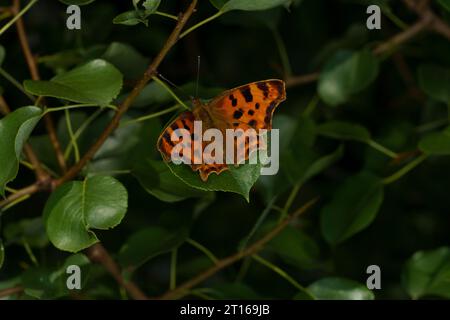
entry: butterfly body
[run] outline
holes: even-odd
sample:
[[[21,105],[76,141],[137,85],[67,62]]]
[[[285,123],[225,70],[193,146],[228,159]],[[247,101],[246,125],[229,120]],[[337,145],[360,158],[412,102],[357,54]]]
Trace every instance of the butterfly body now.
[[[208,157],[215,156],[202,153],[208,143],[200,140],[199,134],[194,132],[194,121],[200,121],[202,133],[211,128],[219,129],[225,137],[227,129],[241,129],[245,131],[251,129],[258,130],[263,129],[270,130],[272,126],[272,118],[275,108],[286,98],[285,85],[282,80],[272,79],[250,83],[224,92],[206,104],[197,99],[194,102],[194,108],[190,111],[183,112],[171,123],[165,128],[158,140],[158,148],[165,161],[170,161],[173,149],[178,142],[182,143],[182,140],[175,142],[171,139],[173,132],[178,129],[186,129],[191,135],[191,142],[186,142],[190,150],[184,157],[190,161],[192,170],[198,171],[202,180],[207,181],[209,174],[214,173],[219,174],[228,169],[228,165],[224,163],[212,163],[207,161]],[[245,150],[245,159],[247,159],[251,145],[249,140],[244,146]],[[256,142],[258,147],[261,142]]]

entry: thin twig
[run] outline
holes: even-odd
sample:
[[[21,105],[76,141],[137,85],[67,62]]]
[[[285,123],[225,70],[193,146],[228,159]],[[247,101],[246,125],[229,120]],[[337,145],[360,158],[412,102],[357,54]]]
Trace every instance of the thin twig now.
[[[102,244],[98,243],[87,249],[87,255],[92,262],[100,263],[113,277],[117,282],[121,286],[126,290],[133,299],[138,300],[145,300],[149,298],[140,290],[138,286],[131,281],[126,281],[123,277],[120,268],[107,251]]]
[[[10,296],[14,294],[20,293],[24,291],[24,288],[21,286],[18,286],[9,288],[1,290],[0,291],[0,298],[2,298]]]
[[[21,198],[24,196],[31,195],[35,193],[44,189],[42,185],[42,184],[38,183],[38,182],[21,189],[5,198],[4,200],[0,201],[0,208],[4,208],[5,207],[16,200]]]
[[[167,292],[160,297],[160,299],[175,299],[190,291],[189,290],[193,287],[199,284],[226,267],[238,261],[243,258],[254,254],[261,250],[264,246],[266,244],[280,233],[291,222],[307,210],[317,202],[318,198],[315,198],[304,205],[287,218],[280,223],[262,238],[244,250],[220,260],[212,267],[174,289]]]
[[[25,26],[23,21],[21,17],[16,20],[16,25],[20,44],[26,60],[31,76],[33,80],[40,80],[39,70],[38,70],[35,58],[33,56],[28,42],[27,37]],[[45,114],[44,119],[45,125],[52,145],[55,152],[58,163],[62,171],[65,172],[66,170],[66,165],[63,153],[62,154],[61,146],[58,139],[53,121],[49,114]],[[16,16],[20,11],[20,0],[14,0],[13,3],[12,10]],[[42,99],[38,99],[36,103],[38,105],[38,101],[42,101]]]
[[[149,66],[142,77],[137,83],[131,92],[118,108],[118,109],[111,121],[97,140],[81,159],[81,160],[69,169],[63,177],[55,181],[55,187],[76,177],[79,173],[92,158],[111,134],[118,126],[122,117],[127,111],[148,82],[157,74],[157,69],[170,50],[176,43],[182,30],[195,9],[198,0],[193,0],[184,14],[181,14],[175,27],[165,43],[162,49]]]

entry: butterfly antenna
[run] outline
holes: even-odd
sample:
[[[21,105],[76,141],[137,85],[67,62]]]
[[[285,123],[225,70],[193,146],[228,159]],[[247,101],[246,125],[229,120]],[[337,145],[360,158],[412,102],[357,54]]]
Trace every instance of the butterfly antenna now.
[[[200,54],[197,58],[197,72],[196,87],[195,96],[196,98],[200,97],[198,95],[199,87],[200,71],[200,67],[201,59]]]
[[[191,97],[186,93],[186,91],[184,90],[180,87],[165,77],[160,73],[158,73],[158,77],[160,78],[170,85],[175,88],[185,96]]]

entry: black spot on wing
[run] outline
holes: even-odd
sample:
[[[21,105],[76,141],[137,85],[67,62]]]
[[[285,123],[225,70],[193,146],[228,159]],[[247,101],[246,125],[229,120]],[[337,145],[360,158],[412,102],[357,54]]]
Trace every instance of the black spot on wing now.
[[[229,98],[233,107],[236,107],[237,105],[237,97],[236,99],[232,93],[231,95],[230,93]]]
[[[240,119],[242,117],[243,113],[242,111],[238,110],[236,110],[233,114],[233,118],[236,119]]]
[[[184,119],[181,120],[183,124],[183,126],[186,130],[190,131],[191,128],[189,126]]]
[[[253,96],[251,92],[251,90],[249,86],[247,86],[245,87],[240,89],[240,91],[242,95],[247,103],[253,101]]]
[[[172,146],[174,146],[174,142],[171,140],[170,135],[168,132],[165,132],[163,135],[164,140],[169,144]]]
[[[250,109],[249,111],[248,109],[248,113],[250,116],[254,115],[255,111],[254,113],[254,110]]]
[[[257,123],[256,120],[253,119],[248,122],[249,126],[254,127],[256,124]]]
[[[258,89],[260,89],[263,93],[265,100],[268,96],[269,92],[269,88],[265,82],[258,82],[257,85]]]
[[[277,98],[281,96],[284,90],[283,82],[281,81],[274,81],[276,80],[272,81],[269,84],[275,88],[278,94],[277,93]]]
[[[260,107],[260,104],[258,103],[257,104],[256,102],[255,107],[257,111]]]

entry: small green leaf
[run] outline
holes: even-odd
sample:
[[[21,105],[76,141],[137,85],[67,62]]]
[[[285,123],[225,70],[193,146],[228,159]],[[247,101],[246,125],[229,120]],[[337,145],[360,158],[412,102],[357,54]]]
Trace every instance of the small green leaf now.
[[[352,280],[342,278],[330,277],[321,279],[315,282],[308,287],[309,290],[316,299],[323,300],[374,300],[374,294],[366,286]]]
[[[345,103],[352,95],[357,93],[364,89],[372,83],[378,75],[379,67],[379,61],[369,50],[363,50],[352,53],[347,51],[342,51],[333,56],[325,66],[320,75],[318,86],[318,92],[321,98],[329,105],[334,106]]]
[[[187,228],[182,227],[174,230],[170,230],[159,226],[153,226],[141,230],[132,235],[126,242],[119,252],[119,261],[122,266],[126,268],[136,268],[143,264],[150,259],[158,255],[168,252],[182,244],[188,236],[188,232]]]
[[[67,5],[78,5],[80,6],[89,4],[95,1],[96,0],[58,0],[61,2]]]
[[[126,214],[128,193],[121,183],[112,177],[104,176],[96,176],[94,177],[85,179],[83,182],[77,181],[67,183],[58,188],[50,197],[44,209],[44,219],[47,232],[49,239],[58,249],[71,252],[76,252],[88,247],[99,241],[91,228],[104,230],[112,228],[118,225]]]
[[[81,103],[97,104],[101,106],[110,104],[113,99],[118,95],[122,87],[122,74],[110,63],[100,59],[97,59],[62,74],[56,76],[49,81],[41,81],[25,80],[24,86],[29,93],[40,96],[46,96],[58,98]]]
[[[418,79],[419,85],[424,92],[431,97],[436,100],[449,104],[450,102],[450,69],[442,67],[435,65],[421,65],[418,69]]]
[[[418,299],[425,296],[436,296],[450,299],[450,247],[442,247],[434,250],[416,252],[406,263],[402,276],[403,285],[410,296],[414,299]]]
[[[150,15],[156,12],[161,2],[161,0],[145,0],[142,4],[145,9],[145,13],[146,15]]]
[[[162,161],[148,160],[137,166],[133,171],[134,175],[145,190],[152,195],[162,201],[169,202],[177,202],[192,197],[200,197],[205,196],[206,192],[189,186],[172,173],[166,164],[165,165]]]
[[[341,140],[352,140],[365,142],[370,140],[370,132],[364,127],[360,125],[346,122],[338,121],[330,121],[317,126],[317,133],[324,136]]]
[[[450,155],[450,126],[444,130],[440,132],[435,132],[431,133],[420,139],[418,147],[422,151],[427,154],[434,155]]]
[[[20,156],[24,145],[28,139],[32,131],[42,116],[42,109],[32,106],[20,108],[9,114],[0,120],[0,174],[0,195],[2,195],[3,197],[6,184],[14,179],[18,173]]]
[[[232,192],[240,194],[249,202],[249,193],[251,188],[257,180],[260,175],[261,165],[257,164],[244,164],[236,168],[232,165],[229,170],[223,172],[219,175],[213,174],[209,175],[207,183],[202,181],[198,173],[193,171],[189,166],[183,164],[177,165],[170,162],[167,164],[171,172],[190,187],[205,191],[217,191]]]
[[[366,172],[363,172],[355,176],[350,177],[335,191],[332,201],[321,210],[321,227],[322,233],[327,241],[333,245],[337,245],[368,226],[374,219],[383,201],[383,187],[379,178]]]
[[[233,10],[255,11],[260,10],[265,10],[279,6],[283,5],[287,7],[291,4],[291,0],[257,0],[259,1],[251,0],[230,0],[224,4],[220,11],[225,12]]]
[[[113,23],[116,24],[120,24],[129,26],[133,26],[138,24],[141,23],[148,25],[148,21],[147,20],[142,18],[138,11],[134,10],[130,10],[132,11],[127,11],[122,13],[118,15],[113,19]]]

